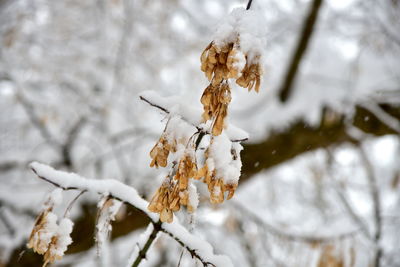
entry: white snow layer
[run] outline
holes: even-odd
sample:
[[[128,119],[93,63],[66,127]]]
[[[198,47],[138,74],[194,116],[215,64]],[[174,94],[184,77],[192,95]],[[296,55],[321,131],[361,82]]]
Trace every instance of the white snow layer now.
[[[199,202],[199,196],[197,192],[197,187],[192,183],[191,182],[188,188],[189,200],[189,202],[190,206],[195,210],[197,209]]]
[[[207,164],[210,170],[216,169],[217,178],[223,178],[225,184],[237,184],[240,177],[242,164],[240,158],[240,151],[242,150],[242,146],[238,143],[234,143],[230,141],[226,134],[223,131],[220,136],[215,136],[210,146],[209,154],[209,158],[207,160]]]
[[[266,49],[266,34],[265,27],[266,23],[262,14],[257,10],[247,10],[243,8],[235,8],[227,18],[220,22],[213,36],[214,43],[219,47],[225,46],[226,44],[235,42],[238,37],[240,41],[240,51],[247,55],[250,63],[258,56],[261,57]]]
[[[57,188],[55,189],[49,193],[47,197],[47,201],[45,201],[43,209],[47,209],[54,206],[58,205],[62,203],[62,191],[64,191],[60,188]]]
[[[69,173],[56,170],[49,166],[36,162],[32,162],[30,165],[34,172],[41,178],[51,183],[64,189],[70,189],[85,190],[102,194],[108,194],[113,197],[129,204],[141,210],[154,222],[158,222],[159,218],[158,214],[147,211],[148,202],[139,196],[135,189],[116,180],[106,179],[102,180],[88,179],[80,176],[74,173]],[[165,232],[184,243],[187,248],[196,252],[204,261],[212,263],[216,266],[227,267],[234,266],[228,256],[214,254],[212,246],[206,241],[192,234],[180,224],[178,218],[175,217],[172,223],[163,223],[162,228]]]
[[[60,222],[56,233],[57,237],[57,243],[49,249],[52,249],[51,254],[56,255],[60,257],[62,257],[67,249],[68,245],[70,245],[72,242],[70,235],[73,229],[73,222],[68,218],[63,218]]]

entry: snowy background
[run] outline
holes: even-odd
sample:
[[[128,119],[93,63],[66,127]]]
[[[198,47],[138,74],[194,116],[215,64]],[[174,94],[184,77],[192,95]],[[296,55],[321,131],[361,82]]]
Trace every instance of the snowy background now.
[[[264,80],[258,94],[233,85],[228,121],[249,133],[249,140],[244,142],[242,179],[234,197],[220,205],[209,204],[207,188],[200,188],[200,205],[193,217],[182,211],[176,215],[183,225],[199,238],[208,241],[217,253],[229,256],[235,266],[400,266],[400,117],[400,2],[396,0],[325,0],[320,8],[306,52],[302,58],[290,96],[285,102],[278,96],[308,13],[315,0],[254,0],[251,9],[255,16],[251,30],[266,40],[263,49]],[[208,82],[200,68],[200,56],[205,47],[221,33],[215,30],[234,8],[246,6],[247,1],[209,0],[136,1],[132,0],[33,0],[0,0],[0,266],[41,266],[41,258],[26,248],[27,238],[48,194],[54,187],[36,177],[29,168],[29,162],[36,161],[94,179],[115,179],[135,188],[143,198],[149,200],[169,170],[150,168],[149,152],[157,141],[165,125],[165,114],[140,100],[138,95],[150,89],[166,99],[170,97],[201,111],[200,97]],[[104,241],[100,258],[94,242],[96,206],[103,196],[85,193],[70,210],[75,226],[67,255],[53,266],[125,266],[145,234],[148,218],[124,204],[115,216],[110,242]],[[169,236],[160,234],[141,266],[188,266],[202,266]],[[61,216],[77,192],[63,192],[64,201],[53,211]]]

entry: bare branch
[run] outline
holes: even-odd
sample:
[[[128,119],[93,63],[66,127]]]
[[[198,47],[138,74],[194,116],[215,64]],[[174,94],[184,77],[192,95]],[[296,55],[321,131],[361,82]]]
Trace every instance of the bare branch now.
[[[311,39],[318,16],[320,8],[322,4],[323,0],[313,0],[308,14],[303,23],[300,35],[294,52],[290,61],[289,66],[284,77],[283,83],[279,89],[279,95],[281,102],[285,102],[289,99],[292,89],[299,67],[308,47],[310,39]]]
[[[373,238],[376,248],[375,257],[375,261],[374,266],[379,267],[382,256],[382,250],[379,245],[382,233],[382,219],[381,204],[381,200],[379,191],[377,183],[377,179],[374,173],[373,167],[366,153],[362,147],[360,147],[359,151],[362,160],[364,164],[371,193],[371,195],[373,206],[373,218],[375,226],[375,230]]]
[[[153,223],[153,230],[149,236],[144,246],[140,249],[136,258],[132,265],[132,267],[138,267],[142,260],[146,258],[146,255],[153,242],[154,242],[158,234],[161,230],[161,223],[159,222],[157,223]]]
[[[335,188],[334,188],[340,200],[346,211],[355,224],[359,226],[361,231],[367,239],[371,240],[371,235],[369,231],[367,223],[357,214],[345,195],[344,188],[338,184],[337,180],[333,178],[331,164],[332,164],[333,158],[332,152],[328,149],[325,151],[327,152],[328,164],[328,175],[331,176],[332,180],[336,182]]]
[[[377,104],[373,102],[370,101],[365,103],[361,103],[361,105],[369,111],[373,113],[381,122],[385,124],[393,130],[400,134],[400,121],[386,112]]]
[[[25,111],[31,122],[35,128],[37,128],[43,138],[51,145],[56,149],[60,149],[60,144],[47,128],[41,121],[36,113],[36,111],[34,107],[21,93],[18,94],[18,99]]]
[[[246,10],[249,10],[251,8],[252,0],[249,0],[247,5]]]

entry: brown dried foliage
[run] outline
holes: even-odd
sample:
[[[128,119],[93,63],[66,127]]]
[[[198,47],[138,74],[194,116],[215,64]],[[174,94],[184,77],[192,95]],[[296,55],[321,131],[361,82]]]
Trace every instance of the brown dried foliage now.
[[[215,86],[211,84],[206,88],[201,98],[201,103],[203,104],[204,110],[202,117],[204,122],[213,119],[212,134],[216,136],[220,135],[225,127],[225,117],[227,116],[228,106],[231,100],[231,92],[228,84],[225,82]]]
[[[180,206],[186,206],[189,212],[193,212],[195,208],[191,206],[189,200],[189,195],[188,191],[189,179],[194,177],[197,172],[197,166],[190,155],[186,154],[180,161],[175,176],[171,180],[169,176],[157,191],[151,200],[148,207],[149,210],[160,214],[160,221],[165,222],[171,223],[173,220],[173,212],[180,210]]]
[[[176,150],[176,143],[170,144],[168,141],[164,134],[163,134],[155,145],[150,152],[150,157],[151,155],[152,160],[150,164],[150,167],[156,166],[158,168],[159,166],[163,167],[167,167],[167,162],[168,156],[170,152],[175,152]]]
[[[249,92],[250,91],[254,88],[257,93],[259,92],[260,84],[261,86],[261,81],[262,69],[259,63],[255,64],[249,64],[247,63],[242,71],[242,75],[236,80],[236,83],[240,86],[244,88],[247,88]]]
[[[218,204],[223,202],[224,198],[225,192],[228,192],[227,200],[232,198],[237,187],[237,184],[225,184],[222,177],[217,179],[216,170],[210,170],[206,164],[200,169],[194,179],[198,179],[204,178],[203,182],[207,184],[210,195],[210,202],[214,204]]]
[[[52,263],[63,258],[59,255],[57,253],[53,253],[53,250],[57,250],[58,236],[53,236],[49,245],[48,249],[44,255],[44,262],[43,267],[47,266],[48,263]]]
[[[252,63],[248,61],[248,55],[244,55],[240,50],[240,38],[238,37],[236,41],[219,46],[212,42],[207,46],[201,55],[201,70],[204,72],[210,83],[204,91],[201,98],[201,102],[204,110],[202,117],[203,122],[211,121],[211,135],[216,136],[220,135],[226,126],[225,122],[228,112],[228,107],[231,101],[231,90],[228,83],[228,79],[235,79],[238,85],[248,89],[249,91],[253,89],[258,93],[260,87],[262,70],[259,62],[261,57],[255,57]],[[216,170],[212,170],[206,165],[198,171],[196,161],[186,152],[180,160],[175,174],[172,178],[168,176],[152,198],[148,207],[150,211],[159,213],[161,222],[172,222],[173,218],[173,211],[178,211],[181,206],[187,206],[189,212],[192,212],[195,208],[190,206],[188,199],[188,185],[191,178],[198,179],[204,178],[203,182],[207,184],[210,195],[210,199],[211,203],[223,203],[225,192],[227,192],[227,199],[232,198],[237,187],[237,184],[225,184],[223,177],[217,177]],[[176,151],[176,139],[173,144],[168,143],[164,129],[164,133],[153,148],[150,153],[152,160],[150,167],[157,166],[166,167],[169,153]],[[206,158],[208,158],[208,154],[206,150]]]
[[[335,250],[335,249],[332,245],[328,245],[324,247],[318,263],[318,267],[343,267],[344,265],[344,261],[340,255],[336,255]]]
[[[36,239],[33,237],[37,234],[40,235],[40,230],[41,230],[46,226],[47,222],[47,214],[52,211],[52,207],[51,207],[47,209],[43,211],[42,211],[36,219],[33,229],[28,240],[27,248],[32,248],[35,252],[41,255],[43,255],[48,249],[48,248],[47,244],[41,242],[43,242],[42,238]]]
[[[202,117],[204,122],[213,119],[212,135],[216,136],[220,135],[225,126],[224,122],[228,112],[228,106],[231,100],[231,92],[227,80],[231,78],[236,79],[236,83],[240,86],[248,89],[249,91],[253,89],[257,92],[259,92],[261,81],[262,69],[259,63],[260,57],[255,57],[252,63],[248,61],[248,56],[244,54],[246,63],[243,69],[240,69],[240,57],[243,56],[240,51],[240,40],[238,37],[236,42],[227,44],[221,47],[217,46],[214,42],[210,43],[203,52],[201,56],[201,69],[211,83],[205,90],[202,96],[201,100],[204,110]]]

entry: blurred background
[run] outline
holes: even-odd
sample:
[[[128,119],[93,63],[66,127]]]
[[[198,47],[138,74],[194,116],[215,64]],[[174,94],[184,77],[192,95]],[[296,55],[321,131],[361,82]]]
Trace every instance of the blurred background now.
[[[263,83],[259,94],[235,86],[229,113],[231,122],[250,133],[250,139],[244,143],[242,176],[234,199],[217,206],[209,204],[207,194],[203,196],[193,224],[183,212],[177,215],[195,234],[211,243],[217,253],[228,255],[236,266],[400,266],[400,41],[400,0],[254,0],[251,9],[261,12],[266,24],[256,25],[268,40],[265,50]],[[163,96],[177,95],[193,105],[201,107],[199,99],[208,81],[200,70],[200,54],[209,43],[217,24],[236,7],[246,7],[247,1],[221,0],[173,0],[155,1],[133,0],[0,0],[0,266],[41,266],[41,257],[26,249],[26,241],[46,195],[54,187],[36,178],[27,165],[33,160],[95,179],[114,178],[135,187],[144,198],[150,198],[168,171],[151,169],[149,153],[164,127],[163,114],[139,100],[138,95],[143,90],[153,90]],[[124,205],[113,225],[112,239],[104,256],[97,258],[93,235],[98,196],[86,193],[71,210],[75,226],[67,256],[53,266],[124,266],[147,222],[146,218],[134,209]],[[201,266],[175,242],[164,235],[159,237],[142,266],[177,266],[182,253],[181,266]],[[77,192],[65,192],[65,199],[72,199]]]

